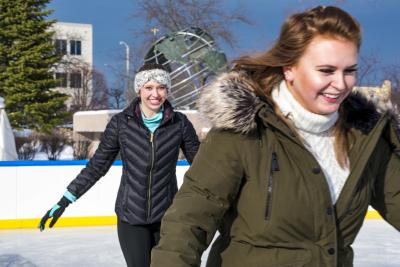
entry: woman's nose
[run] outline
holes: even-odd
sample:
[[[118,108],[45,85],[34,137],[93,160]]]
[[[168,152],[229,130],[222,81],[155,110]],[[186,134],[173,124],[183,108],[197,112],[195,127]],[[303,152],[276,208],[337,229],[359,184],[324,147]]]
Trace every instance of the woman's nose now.
[[[335,88],[341,91],[346,89],[347,88],[347,84],[345,79],[345,75],[343,73],[339,73],[335,75],[332,84]]]
[[[155,88],[151,90],[151,95],[155,97],[157,97],[159,94],[157,89]]]

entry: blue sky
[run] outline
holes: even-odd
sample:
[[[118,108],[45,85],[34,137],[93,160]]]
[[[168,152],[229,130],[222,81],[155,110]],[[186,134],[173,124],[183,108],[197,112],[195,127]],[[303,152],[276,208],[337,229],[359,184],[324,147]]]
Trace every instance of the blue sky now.
[[[363,45],[361,49],[361,55],[375,55],[381,62],[380,67],[392,64],[400,65],[400,32],[398,28],[400,24],[400,17],[398,13],[400,9],[400,0],[345,0],[327,1],[305,0],[249,0],[245,1],[231,0],[225,0],[224,2],[228,10],[234,8],[241,7],[248,18],[252,21],[254,25],[231,25],[238,42],[238,46],[235,50],[222,45],[221,47],[230,59],[246,53],[265,50],[277,36],[281,24],[286,16],[294,11],[301,11],[309,7],[317,5],[328,5],[335,4],[346,10],[359,20],[363,28]],[[132,34],[143,24],[131,15],[138,9],[134,0],[54,0],[47,6],[55,11],[50,17],[63,22],[88,23],[93,25],[93,55],[95,67],[105,74],[110,86],[115,83],[116,77],[115,72],[124,72],[124,56],[125,50],[123,46],[119,45],[119,41],[124,41],[131,46],[132,53],[136,53],[133,49],[137,42]],[[141,62],[136,62],[137,66]]]

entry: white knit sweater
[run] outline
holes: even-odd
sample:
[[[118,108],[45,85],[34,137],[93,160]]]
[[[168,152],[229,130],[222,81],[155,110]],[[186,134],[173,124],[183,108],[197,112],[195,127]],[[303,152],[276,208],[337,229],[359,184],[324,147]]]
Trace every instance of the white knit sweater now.
[[[322,169],[328,184],[332,201],[335,204],[349,174],[349,167],[341,168],[336,159],[334,148],[334,144],[333,127],[338,118],[338,112],[327,115],[321,115],[310,112],[304,108],[293,96],[287,87],[285,81],[282,81],[281,84],[272,91],[272,98],[284,116],[286,116],[293,121],[295,127],[299,134],[303,139],[305,147],[312,153]]]

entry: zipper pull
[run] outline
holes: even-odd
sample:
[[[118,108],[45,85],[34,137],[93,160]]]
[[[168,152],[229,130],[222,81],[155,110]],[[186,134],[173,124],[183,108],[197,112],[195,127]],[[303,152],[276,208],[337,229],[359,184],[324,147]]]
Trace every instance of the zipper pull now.
[[[272,154],[271,167],[271,171],[274,172],[281,170],[279,168],[278,160],[276,152],[273,152]]]
[[[150,143],[153,143],[153,133],[151,133],[150,138]]]

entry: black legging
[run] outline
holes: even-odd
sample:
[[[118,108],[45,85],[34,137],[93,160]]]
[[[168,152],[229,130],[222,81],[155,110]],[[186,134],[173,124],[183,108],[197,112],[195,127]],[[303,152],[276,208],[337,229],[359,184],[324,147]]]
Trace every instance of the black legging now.
[[[158,242],[160,238],[160,223],[156,223],[147,225],[131,225],[118,219],[118,223],[117,225],[119,242],[126,262],[128,267],[149,267],[150,265],[151,250]]]

